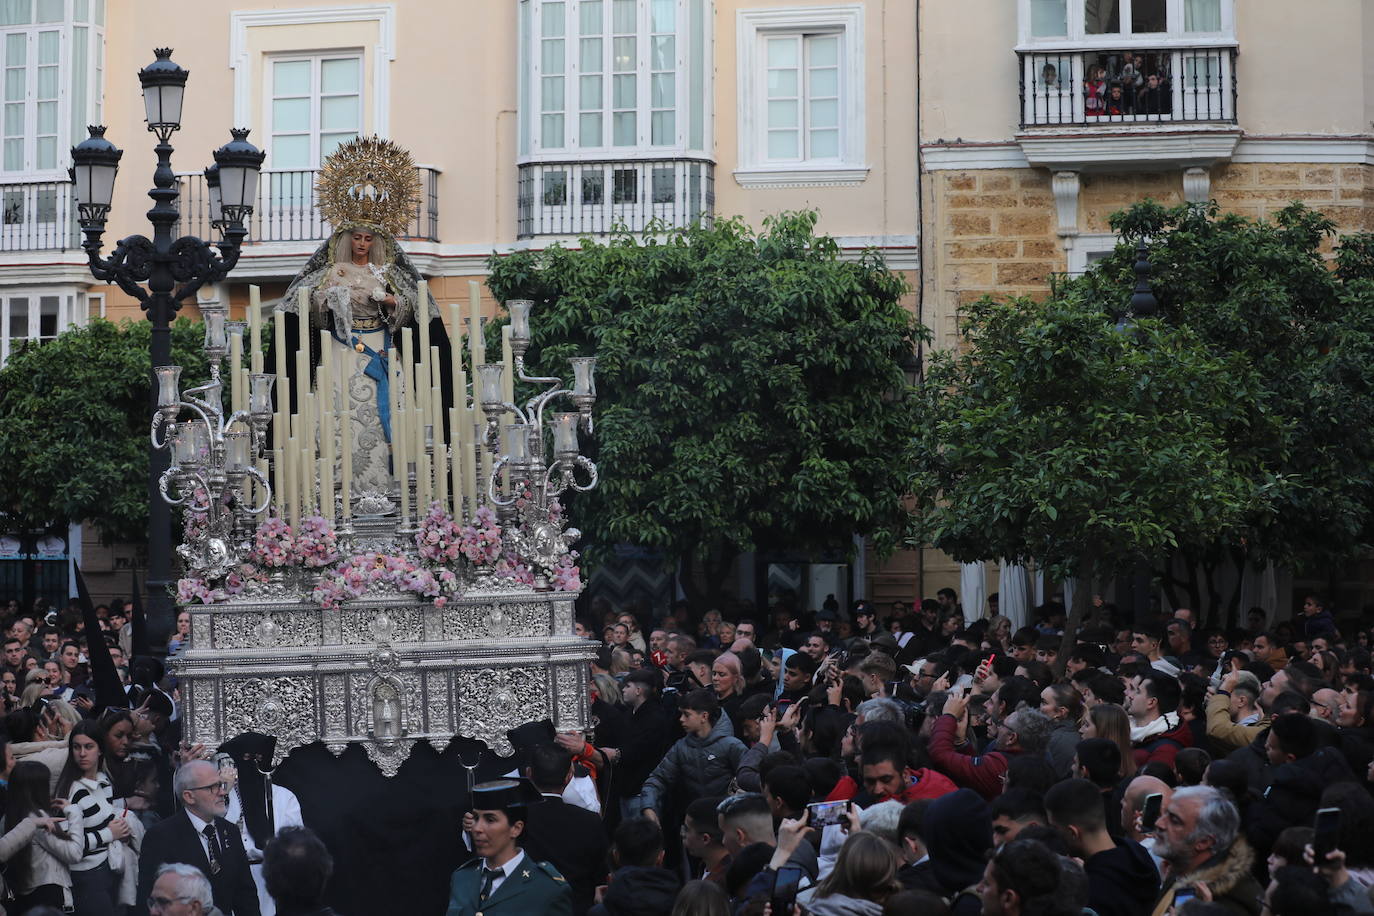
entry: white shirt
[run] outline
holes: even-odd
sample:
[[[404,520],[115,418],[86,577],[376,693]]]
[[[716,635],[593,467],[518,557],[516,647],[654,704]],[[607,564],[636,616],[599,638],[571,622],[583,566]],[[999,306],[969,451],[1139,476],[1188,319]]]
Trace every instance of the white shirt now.
[[[187,807],[185,811],[199,837],[203,853],[205,853],[207,862],[212,862],[220,860],[224,854],[222,843],[218,854],[211,856],[208,841],[204,834],[205,827],[211,824],[200,818]]]
[[[507,878],[513,875],[525,860],[525,852],[517,847],[516,854],[501,867],[502,874],[494,878],[489,895],[494,895]],[[483,869],[489,867],[485,858],[481,861]]]

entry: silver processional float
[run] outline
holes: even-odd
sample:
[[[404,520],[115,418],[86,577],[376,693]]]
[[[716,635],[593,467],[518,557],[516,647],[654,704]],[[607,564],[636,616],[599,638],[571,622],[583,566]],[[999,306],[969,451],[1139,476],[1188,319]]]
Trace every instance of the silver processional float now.
[[[158,407],[151,426],[153,444],[172,453],[160,492],[183,513],[177,605],[190,616],[190,642],[171,662],[180,681],[187,739],[211,747],[248,730],[276,736],[276,763],[296,749],[320,741],[336,754],[357,743],[384,774],[392,777],[421,740],[441,752],[454,737],[476,738],[501,755],[512,751],[505,733],[524,722],[549,719],[560,732],[587,728],[589,643],[573,635],[573,604],[581,588],[574,529],[566,524],[560,497],[596,487],[598,470],[579,448],[579,433],[592,433],[595,358],[571,359],[572,382],[526,373],[532,302],[508,301],[500,361],[487,361],[474,281],[466,330],[461,305],[449,305],[449,356],[431,344],[431,321],[439,314],[425,282],[396,243],[415,211],[418,188],[412,157],[389,141],[362,137],[342,146],[325,161],[316,186],[320,210],[334,229],[273,311],[274,373],[266,373],[259,291],[252,288],[248,322],[228,322],[224,305],[202,307],[209,381],[182,391],[179,366],[157,367]],[[537,393],[517,404],[515,385]],[[288,329],[295,324],[295,352],[288,352]]]

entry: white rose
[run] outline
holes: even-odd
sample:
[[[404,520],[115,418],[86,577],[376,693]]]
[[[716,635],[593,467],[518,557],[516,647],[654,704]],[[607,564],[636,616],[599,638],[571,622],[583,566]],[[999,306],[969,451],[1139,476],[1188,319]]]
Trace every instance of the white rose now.
[[[387,294],[384,288],[378,287],[371,292],[371,299],[378,302],[382,301],[386,298]]]

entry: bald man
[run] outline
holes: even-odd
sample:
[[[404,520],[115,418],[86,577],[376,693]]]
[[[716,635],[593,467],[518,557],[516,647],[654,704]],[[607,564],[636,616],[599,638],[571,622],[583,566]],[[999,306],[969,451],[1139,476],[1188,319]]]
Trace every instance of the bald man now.
[[[1157,868],[1161,867],[1162,861],[1154,852],[1155,838],[1153,832],[1155,828],[1153,823],[1138,824],[1145,797],[1157,793],[1163,795],[1160,811],[1167,807],[1173,791],[1165,782],[1153,776],[1138,776],[1129,783],[1123,796],[1121,817],[1123,830],[1126,837],[1139,843],[1149,852]]]

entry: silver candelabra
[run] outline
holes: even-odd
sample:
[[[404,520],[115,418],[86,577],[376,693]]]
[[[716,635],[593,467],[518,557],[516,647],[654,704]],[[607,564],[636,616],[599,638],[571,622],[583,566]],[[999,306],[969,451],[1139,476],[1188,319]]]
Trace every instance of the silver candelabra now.
[[[150,436],[153,448],[171,450],[171,465],[159,478],[159,491],[164,502],[205,519],[202,536],[187,538],[177,549],[189,569],[206,578],[221,578],[244,560],[251,545],[254,518],[267,510],[272,500],[270,483],[254,464],[262,456],[272,412],[273,373],[255,373],[249,375],[249,410],[225,413],[223,401],[222,363],[229,350],[227,312],[223,305],[203,305],[202,310],[205,330],[204,345],[211,377],[207,383],[180,391],[181,366],[171,365],[154,367],[158,393],[158,410],[151,423]],[[183,412],[194,414],[190,420],[178,420]]]

